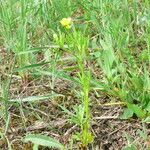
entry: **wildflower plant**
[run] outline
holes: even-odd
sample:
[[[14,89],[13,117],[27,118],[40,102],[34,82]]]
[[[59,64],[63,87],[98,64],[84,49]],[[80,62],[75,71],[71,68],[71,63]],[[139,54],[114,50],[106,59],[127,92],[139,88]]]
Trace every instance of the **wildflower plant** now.
[[[91,75],[90,68],[86,67],[87,63],[88,65],[88,59],[87,61],[88,55],[89,37],[86,37],[82,32],[78,31],[77,32],[75,28],[73,28],[73,32],[67,32],[66,42],[71,53],[76,59],[77,65],[78,70],[79,68],[78,77],[79,78],[81,85],[82,89],[81,94],[81,105],[77,106],[75,113],[75,115],[73,115],[71,120],[75,123],[80,126],[81,130],[81,133],[77,133],[74,137],[82,142],[82,147],[85,148],[86,148],[89,143],[93,142],[93,136],[91,132],[91,124],[90,126],[91,118],[91,114],[89,104],[90,106],[90,100],[89,96],[90,88]],[[71,18],[63,18],[60,22],[62,26],[66,28],[66,29],[70,29],[73,24],[71,20]],[[80,108],[80,111],[76,111],[79,110]]]
[[[91,123],[91,114],[89,104],[90,106],[90,100],[89,96],[90,88],[91,75],[90,68],[87,68],[86,66],[87,62],[88,50],[89,38],[84,36],[81,32],[76,32],[76,30],[73,34],[73,39],[74,43],[73,44],[74,54],[77,60],[77,64],[79,69],[79,71],[78,75],[81,83],[82,89],[81,95],[82,95],[81,101],[84,112],[84,118],[81,124],[81,129],[82,131],[80,137],[79,135],[81,142],[82,140],[82,145],[83,147],[87,147],[87,145],[92,142],[93,142],[93,136],[90,130],[91,130],[90,121]]]

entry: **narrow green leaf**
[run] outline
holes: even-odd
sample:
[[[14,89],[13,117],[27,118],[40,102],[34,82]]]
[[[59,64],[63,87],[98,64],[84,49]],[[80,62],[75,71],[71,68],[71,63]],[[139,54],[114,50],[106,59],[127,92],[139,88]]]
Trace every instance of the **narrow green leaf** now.
[[[37,48],[32,48],[28,50],[19,52],[18,51],[17,55],[21,55],[35,52],[38,52],[44,49],[48,49],[48,47],[35,47]]]
[[[59,71],[55,72],[55,74],[49,71],[44,71],[37,69],[36,69],[38,72],[44,75],[52,76],[55,75],[56,77],[65,79],[73,82],[77,84],[81,83],[80,82],[78,78],[72,77],[68,75],[62,71]]]
[[[39,67],[49,63],[51,62],[41,62],[43,63],[33,64],[27,66],[23,66],[25,67],[15,69],[14,72],[24,71],[27,70]]]
[[[51,97],[51,99],[55,97],[62,96],[64,95],[58,94],[51,94],[53,95],[43,96],[31,96],[24,98],[14,99],[10,99],[9,102],[33,102],[43,100],[50,99]]]

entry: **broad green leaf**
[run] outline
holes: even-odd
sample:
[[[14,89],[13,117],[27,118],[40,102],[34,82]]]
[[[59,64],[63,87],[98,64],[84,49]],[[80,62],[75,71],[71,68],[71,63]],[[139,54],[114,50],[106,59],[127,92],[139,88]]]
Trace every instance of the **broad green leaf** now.
[[[142,118],[144,118],[146,114],[146,111],[141,109],[138,105],[132,104],[128,104],[128,108],[132,110],[137,116],[137,117]]]
[[[121,117],[121,119],[128,119],[132,117],[134,113],[131,109],[127,108],[126,108],[123,113]]]
[[[57,148],[61,150],[65,149],[64,148],[64,147],[60,142],[55,139],[45,135],[35,134],[30,134],[26,136],[24,140],[25,142],[29,142],[29,141],[36,145],[39,145],[48,147],[53,148]]]

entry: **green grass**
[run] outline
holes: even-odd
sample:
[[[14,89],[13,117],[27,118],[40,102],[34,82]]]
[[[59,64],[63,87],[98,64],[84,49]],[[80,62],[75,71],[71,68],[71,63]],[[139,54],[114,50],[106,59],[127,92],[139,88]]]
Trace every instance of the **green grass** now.
[[[149,0],[137,1],[139,0],[123,0],[125,1],[116,0],[63,0],[1,0],[0,5],[0,42],[1,46],[0,61],[2,67],[0,66],[1,75],[0,76],[0,94],[1,117],[4,122],[4,127],[0,131],[2,135],[0,139],[7,139],[8,147],[12,147],[7,136],[7,132],[11,128],[10,113],[13,106],[18,108],[24,128],[26,128],[26,122],[24,116],[27,111],[24,107],[25,104],[33,108],[42,102],[40,101],[48,100],[50,96],[52,101],[56,101],[65,95],[63,92],[57,93],[55,88],[59,88],[57,82],[60,80],[69,82],[72,86],[70,90],[74,100],[70,102],[70,107],[66,107],[64,100],[56,106],[62,110],[62,116],[72,123],[80,128],[70,139],[75,147],[79,144],[83,149],[87,149],[94,142],[94,134],[92,130],[92,122],[93,118],[92,105],[96,103],[91,96],[92,93],[96,94],[101,97],[107,97],[107,103],[111,105],[119,103],[124,105],[124,112],[120,118],[125,119],[135,118],[145,123],[150,123],[150,31],[150,4]],[[38,82],[39,85],[46,84],[51,91],[47,93],[39,92],[40,96],[27,94],[20,105],[16,105],[17,99],[21,99],[19,93],[19,85],[16,85],[17,89],[16,94],[11,93],[11,84],[15,81],[14,76],[19,80],[22,87],[26,87],[31,81],[34,83]],[[59,23],[63,18],[67,18],[72,17],[71,29],[67,29]],[[44,119],[34,112],[34,116],[40,120]],[[37,142],[34,141],[34,148],[38,149]],[[67,145],[63,146],[59,143],[65,150],[71,142]],[[97,100],[100,105],[103,105],[101,100]],[[54,141],[52,147],[56,144],[59,141]],[[100,71],[96,71],[97,67]],[[35,91],[38,89],[35,86]]]

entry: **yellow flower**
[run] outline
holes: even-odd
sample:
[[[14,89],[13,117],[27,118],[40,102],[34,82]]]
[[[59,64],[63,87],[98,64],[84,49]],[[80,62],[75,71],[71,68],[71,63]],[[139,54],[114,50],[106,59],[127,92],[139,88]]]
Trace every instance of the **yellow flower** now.
[[[61,25],[65,27],[66,29],[70,29],[71,27],[72,21],[70,17],[68,18],[64,18],[60,21]]]

